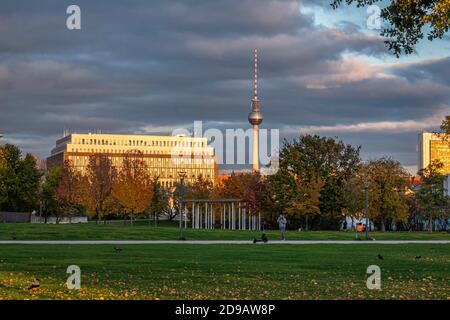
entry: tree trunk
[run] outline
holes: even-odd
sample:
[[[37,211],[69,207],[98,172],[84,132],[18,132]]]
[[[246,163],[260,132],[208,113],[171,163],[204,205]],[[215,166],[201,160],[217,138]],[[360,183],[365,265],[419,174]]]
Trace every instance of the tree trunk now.
[[[381,231],[384,232],[386,231],[385,221],[383,220],[381,220]]]
[[[306,215],[305,218],[305,231],[308,231],[308,215]]]
[[[429,220],[429,232],[433,232],[433,221],[432,216],[430,213]]]

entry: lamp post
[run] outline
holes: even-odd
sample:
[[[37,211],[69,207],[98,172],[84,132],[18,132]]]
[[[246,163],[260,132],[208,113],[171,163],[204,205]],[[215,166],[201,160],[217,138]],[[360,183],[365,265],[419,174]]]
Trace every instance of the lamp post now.
[[[365,235],[367,241],[368,239],[368,232],[369,226],[368,209],[368,183],[366,182],[364,183],[365,195],[365,212],[366,226]]]
[[[179,171],[178,174],[180,178],[180,193],[179,197],[180,205],[179,211],[180,209],[179,223],[179,227],[180,231],[179,240],[185,240],[183,233],[183,226],[184,206],[184,180],[186,176],[186,171]]]

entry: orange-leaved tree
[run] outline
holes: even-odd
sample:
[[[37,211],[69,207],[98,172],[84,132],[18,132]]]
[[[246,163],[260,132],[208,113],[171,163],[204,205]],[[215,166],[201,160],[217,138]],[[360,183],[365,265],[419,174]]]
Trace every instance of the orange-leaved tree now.
[[[132,224],[135,215],[143,212],[150,207],[152,196],[152,180],[149,174],[148,166],[146,164],[142,152],[136,151],[130,151],[124,155],[121,171],[120,170],[117,178],[113,185],[113,195],[122,208],[124,213],[129,216]]]
[[[106,216],[114,212],[117,208],[116,202],[112,194],[113,184],[117,177],[117,172],[110,159],[105,155],[95,154],[90,156],[86,174],[80,183],[82,202],[91,217],[95,218],[99,221]]]
[[[61,169],[61,176],[58,184],[55,191],[55,197],[57,201],[61,204],[62,209],[70,218],[76,214],[79,210],[79,207],[82,202],[82,183],[83,179],[81,174],[74,168],[72,162],[66,159]]]

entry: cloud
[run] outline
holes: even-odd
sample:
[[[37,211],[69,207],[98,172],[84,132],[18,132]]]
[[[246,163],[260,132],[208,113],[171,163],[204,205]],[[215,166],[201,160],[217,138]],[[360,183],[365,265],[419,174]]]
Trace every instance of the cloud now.
[[[417,133],[423,130],[428,130],[431,128],[435,128],[443,119],[449,110],[449,106],[443,107],[444,112],[441,112],[431,117],[415,120],[391,121],[365,122],[350,124],[339,124],[327,126],[308,126],[297,128],[287,127],[283,129],[283,132],[287,134],[296,132],[302,134],[314,133],[315,134],[323,134],[356,133],[362,132],[371,133],[375,133],[379,132],[386,133]]]
[[[57,0],[32,1],[24,5],[12,0],[2,1],[0,21],[0,129],[9,141],[14,141],[22,147],[45,157],[64,128],[81,133],[100,129],[105,132],[169,133],[176,128],[191,125],[194,120],[201,120],[209,127],[228,128],[248,126],[246,118],[250,109],[253,47],[260,48],[260,98],[264,118],[263,127],[284,129],[284,137],[290,138],[298,134],[300,128],[325,134],[342,133],[350,143],[367,144],[367,156],[388,153],[412,166],[416,160],[408,134],[441,121],[437,117],[448,109],[450,64],[449,58],[430,60],[420,59],[415,63],[382,63],[387,54],[381,38],[358,25],[352,17],[331,26],[316,23],[314,12],[299,10],[321,4],[321,17],[335,18],[336,12],[320,1],[260,0],[175,0],[171,1],[131,0],[126,2],[103,0],[93,1],[81,0],[76,3],[82,8],[82,31],[68,31],[65,27],[65,6],[71,4]],[[407,144],[410,148],[401,153],[397,144],[383,144],[384,132],[396,133],[399,144]],[[345,15],[345,7],[341,7],[339,13]]]

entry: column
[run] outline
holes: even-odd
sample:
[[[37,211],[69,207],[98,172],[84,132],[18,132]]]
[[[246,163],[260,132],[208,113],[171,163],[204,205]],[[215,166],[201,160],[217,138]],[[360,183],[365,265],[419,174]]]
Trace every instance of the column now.
[[[191,205],[191,223],[193,230],[195,226],[194,222],[195,224],[195,203],[194,201]]]
[[[213,203],[212,205],[212,229],[215,229],[215,216]]]
[[[242,230],[241,219],[242,210],[240,206],[239,205],[238,203],[239,208],[238,206],[238,229],[241,230]]]
[[[234,202],[231,203],[232,213],[232,230],[235,230],[236,225],[235,212],[235,207]]]
[[[197,202],[196,218],[196,229],[199,229],[200,227],[200,204],[198,203]]]

